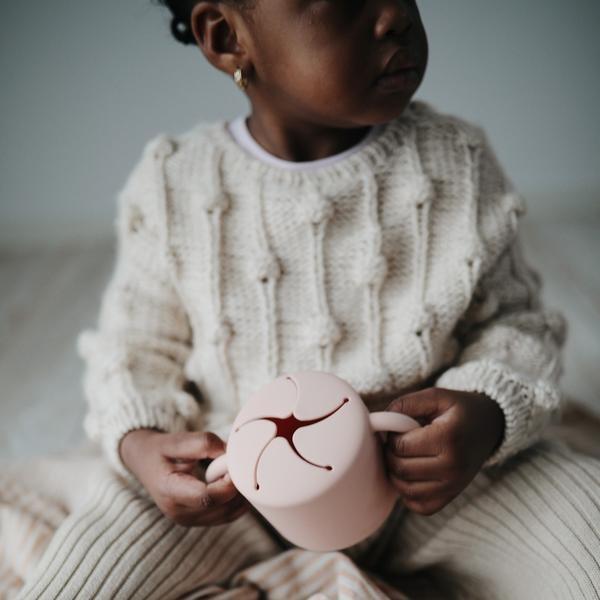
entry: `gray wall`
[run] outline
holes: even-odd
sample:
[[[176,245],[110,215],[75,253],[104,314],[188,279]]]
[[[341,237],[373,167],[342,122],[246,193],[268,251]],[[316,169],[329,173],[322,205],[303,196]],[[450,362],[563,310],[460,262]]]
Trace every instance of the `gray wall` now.
[[[77,2],[62,0],[3,3],[0,24],[0,74],[2,85],[0,100],[0,243],[30,244],[98,238],[112,234],[116,195],[147,140],[158,132],[182,132],[199,120],[229,118],[249,110],[247,100],[230,79],[210,66],[197,48],[184,47],[171,40],[166,13],[148,0]],[[598,214],[600,195],[600,129],[597,111],[600,106],[600,45],[597,29],[600,22],[600,3],[596,0],[506,0],[502,3],[482,0],[419,0],[430,43],[430,61],[425,80],[416,96],[430,101],[440,109],[483,124],[509,175],[528,199],[531,213],[537,219],[589,212]]]

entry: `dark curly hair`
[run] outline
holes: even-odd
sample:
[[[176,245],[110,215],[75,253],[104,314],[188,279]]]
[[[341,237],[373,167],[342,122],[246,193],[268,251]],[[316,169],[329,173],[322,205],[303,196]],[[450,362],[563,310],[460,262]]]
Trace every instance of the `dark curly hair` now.
[[[198,0],[154,0],[154,3],[168,8],[172,16],[170,24],[171,33],[176,40],[181,43],[187,45],[196,45],[196,41],[193,34],[191,26],[191,13]],[[231,6],[247,14],[255,8],[257,0],[220,0],[221,3]],[[215,2],[218,0],[210,0]]]

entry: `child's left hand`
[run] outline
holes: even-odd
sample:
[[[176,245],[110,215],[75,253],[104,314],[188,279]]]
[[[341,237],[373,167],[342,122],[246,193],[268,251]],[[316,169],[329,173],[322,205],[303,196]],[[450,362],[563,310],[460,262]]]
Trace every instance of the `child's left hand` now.
[[[476,475],[485,461],[499,445],[504,436],[504,414],[498,403],[483,394],[457,391],[441,388],[428,388],[417,392],[401,396],[390,403],[386,410],[407,414],[421,423],[422,427],[403,434],[389,433],[385,446],[385,454],[390,478],[408,509],[424,515],[430,515],[441,509],[460,493]]]

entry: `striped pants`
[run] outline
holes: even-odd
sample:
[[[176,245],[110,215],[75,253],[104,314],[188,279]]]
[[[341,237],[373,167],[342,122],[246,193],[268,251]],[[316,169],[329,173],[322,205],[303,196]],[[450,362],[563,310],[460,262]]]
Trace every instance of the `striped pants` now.
[[[289,546],[255,512],[248,512],[232,523],[211,527],[186,528],[167,520],[145,494],[130,488],[114,475],[104,477],[86,503],[64,519],[17,597],[30,600],[89,598],[132,599],[210,598],[229,599],[271,598],[276,599],[390,598],[567,599],[600,599],[600,460],[575,452],[562,443],[544,440],[500,466],[481,471],[460,495],[434,515],[425,516],[406,511],[399,503],[381,529],[360,544],[339,552],[316,553]]]

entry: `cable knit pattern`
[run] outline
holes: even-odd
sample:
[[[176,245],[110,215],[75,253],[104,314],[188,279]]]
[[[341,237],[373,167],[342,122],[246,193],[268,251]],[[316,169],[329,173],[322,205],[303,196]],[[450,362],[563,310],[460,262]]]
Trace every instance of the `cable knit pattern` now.
[[[78,347],[87,365],[84,382],[89,408],[84,427],[90,438],[101,441],[114,467],[127,474],[118,454],[119,440],[132,428],[153,427],[167,431],[207,429],[227,438],[232,420],[251,393],[283,372],[318,368],[336,373],[367,397],[392,396],[433,377],[441,387],[485,392],[499,403],[506,417],[505,438],[485,466],[499,463],[533,442],[561,408],[559,382],[565,326],[562,316],[542,307],[538,275],[525,264],[518,244],[518,224],[525,203],[502,170],[481,127],[416,100],[357,151],[325,166],[294,170],[264,162],[236,143],[223,121],[202,122],[180,135],[161,134],[149,141],[119,196],[117,221],[118,251],[114,273],[104,295],[98,326],[81,332]]]

